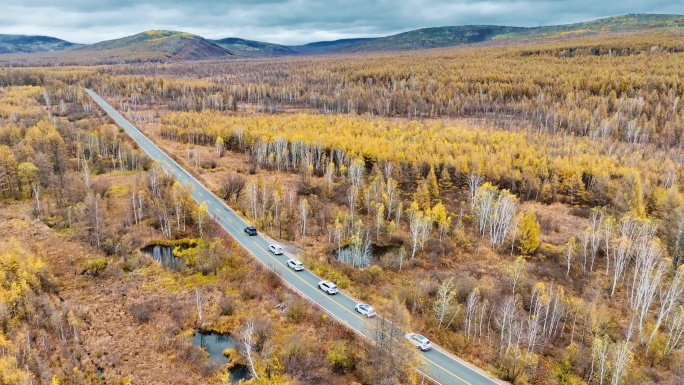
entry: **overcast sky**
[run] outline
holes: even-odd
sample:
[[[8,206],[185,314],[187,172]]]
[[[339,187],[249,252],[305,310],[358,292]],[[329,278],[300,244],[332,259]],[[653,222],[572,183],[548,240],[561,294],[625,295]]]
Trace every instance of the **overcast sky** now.
[[[284,44],[301,44],[316,41],[345,38],[385,36],[418,28],[470,24],[486,24],[520,26],[531,26],[564,24],[629,13],[684,13],[683,0],[488,0],[350,0],[344,1],[312,0],[68,0],[5,0],[0,13],[0,34],[48,35],[79,43],[90,43],[122,37],[151,29],[181,30],[213,39],[235,37]]]

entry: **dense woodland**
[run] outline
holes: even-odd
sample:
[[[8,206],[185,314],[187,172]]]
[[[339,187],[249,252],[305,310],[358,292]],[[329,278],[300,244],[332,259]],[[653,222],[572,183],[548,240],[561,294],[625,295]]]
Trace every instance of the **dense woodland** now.
[[[186,237],[205,238],[208,250],[219,230],[202,228],[202,211],[115,129],[103,121],[81,89],[88,86],[99,92],[243,215],[272,236],[300,247],[306,266],[358,298],[367,301],[450,350],[513,383],[603,384],[680,383],[684,377],[684,198],[682,194],[683,76],[681,31],[564,39],[398,54],[71,68],[1,70],[0,189],[5,201],[32,201],[34,214],[55,229],[67,230],[115,260],[127,261],[142,244],[129,230],[141,227],[170,242]],[[325,363],[308,356],[312,371],[333,382],[400,383],[419,381],[407,373],[383,372],[371,379],[368,368],[388,367],[392,355],[336,355],[351,349],[320,339],[308,346],[328,353]],[[137,187],[126,192],[120,224],[107,216],[114,189],[94,176],[136,171]],[[270,362],[261,350],[256,374],[274,371],[303,383],[314,382],[283,362]],[[218,275],[223,263],[200,250],[186,259],[199,274]],[[15,336],[18,329],[3,329],[6,335]]]

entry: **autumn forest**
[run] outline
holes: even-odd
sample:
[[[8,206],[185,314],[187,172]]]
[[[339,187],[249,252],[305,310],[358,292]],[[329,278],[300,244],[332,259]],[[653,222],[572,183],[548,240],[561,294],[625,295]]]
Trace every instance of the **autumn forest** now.
[[[211,219],[211,215],[97,106],[84,90],[94,90],[240,215],[298,257],[313,272],[408,329],[420,330],[435,343],[500,379],[515,384],[678,384],[684,379],[684,40],[679,29],[632,33],[560,37],[419,51],[226,60],[133,63],[74,67],[0,67],[0,225],[0,384],[46,384],[231,383],[231,368],[244,366],[253,384],[428,384],[430,380],[415,373],[416,353],[399,353],[362,339],[290,289],[277,274],[260,265]],[[219,365],[191,341],[196,331],[222,333],[242,342],[224,352],[229,362]],[[170,248],[179,264],[170,269],[151,252],[155,247]]]

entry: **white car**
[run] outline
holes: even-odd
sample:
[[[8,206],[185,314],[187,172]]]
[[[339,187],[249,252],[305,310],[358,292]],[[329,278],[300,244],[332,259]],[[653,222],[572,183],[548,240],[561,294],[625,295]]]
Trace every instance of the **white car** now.
[[[275,255],[282,255],[283,253],[283,249],[278,245],[271,244],[268,248],[270,252],[274,254]]]
[[[323,280],[318,283],[319,288],[329,294],[335,294],[339,291],[336,285],[332,282]]]
[[[406,335],[405,333],[405,338],[414,345],[423,351],[426,351],[431,349],[431,344],[429,340],[425,337],[419,334],[411,333],[407,333]]]
[[[292,269],[296,271],[300,271],[304,269],[302,262],[298,261],[300,260],[293,259],[289,259],[286,263]]]
[[[375,317],[376,313],[374,309],[371,305],[367,304],[357,304],[355,307],[355,311],[361,314],[366,316],[368,318]]]

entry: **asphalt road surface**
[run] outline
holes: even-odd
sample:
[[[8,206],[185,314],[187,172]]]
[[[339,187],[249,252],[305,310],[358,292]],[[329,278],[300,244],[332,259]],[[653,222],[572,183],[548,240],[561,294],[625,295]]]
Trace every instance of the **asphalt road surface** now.
[[[101,108],[121,127],[128,133],[149,156],[159,162],[165,171],[170,173],[183,185],[192,187],[191,195],[199,203],[205,202],[209,212],[227,232],[258,260],[273,270],[302,296],[315,303],[340,322],[366,338],[371,338],[374,322],[373,318],[369,319],[355,312],[354,307],[358,302],[341,292],[335,295],[328,295],[318,288],[317,284],[321,279],[307,270],[296,272],[287,267],[286,261],[289,257],[285,254],[277,256],[268,251],[269,241],[260,235],[250,236],[244,233],[244,229],[248,224],[231,210],[224,202],[213,194],[108,104],[92,90],[85,90]],[[502,382],[491,377],[481,370],[470,365],[445,351],[432,341],[433,347],[430,351],[421,352],[422,366],[416,369],[437,383],[445,385],[449,384],[498,384]]]

